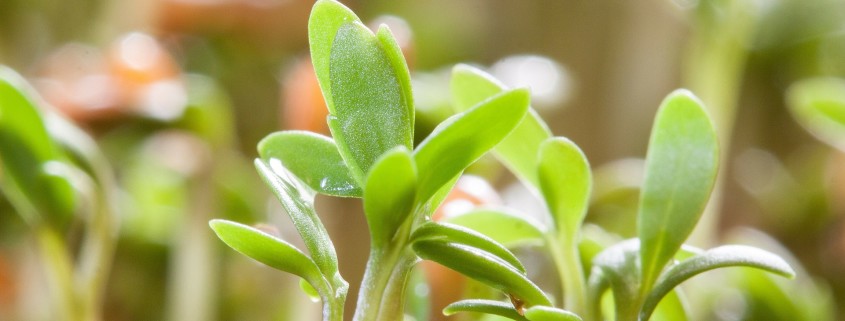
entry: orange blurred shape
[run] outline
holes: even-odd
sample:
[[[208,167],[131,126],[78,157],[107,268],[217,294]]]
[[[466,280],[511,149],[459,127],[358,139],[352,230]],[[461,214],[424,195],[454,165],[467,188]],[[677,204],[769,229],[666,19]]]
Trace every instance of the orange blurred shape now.
[[[326,120],[328,112],[313,66],[309,57],[297,61],[282,83],[282,124],[285,129],[304,130],[326,134],[329,132]]]
[[[230,15],[234,0],[159,0],[156,17],[156,24],[158,28],[165,32],[196,33],[200,33],[209,31],[226,29],[231,25],[234,20],[235,16]]]

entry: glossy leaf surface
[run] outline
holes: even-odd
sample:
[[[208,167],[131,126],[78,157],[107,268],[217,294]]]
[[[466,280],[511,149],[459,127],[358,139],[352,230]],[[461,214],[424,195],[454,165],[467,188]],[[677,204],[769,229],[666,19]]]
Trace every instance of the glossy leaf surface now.
[[[360,19],[348,8],[334,0],[318,0],[313,7],[308,22],[308,33],[310,48],[310,53],[315,72],[328,108],[329,112],[334,114],[335,109],[332,97],[330,74],[330,58],[332,46],[337,34],[338,29],[345,24],[356,22],[360,22]]]
[[[525,268],[512,252],[490,238],[473,230],[459,226],[447,223],[427,222],[415,230],[411,237],[411,241],[415,242],[423,240],[437,240],[466,245],[485,251],[497,257],[522,273],[525,273]]]
[[[543,305],[551,305],[549,298],[532,282],[520,271],[496,256],[474,247],[440,240],[420,240],[413,243],[413,249],[421,258],[431,260],[494,288],[500,290],[521,300],[530,306],[538,304]]]
[[[389,243],[400,226],[414,210],[414,198],[416,194],[416,169],[410,152],[402,146],[383,155],[374,165],[367,178],[364,196],[364,207],[370,231],[373,247],[381,247]]]
[[[465,227],[478,232],[509,248],[527,245],[537,245],[542,244],[545,230],[541,223],[538,222],[530,216],[523,214],[509,212],[505,209],[487,208],[478,209],[459,215],[446,218],[445,222]]]
[[[582,151],[571,141],[562,137],[556,137],[547,140],[541,145],[539,153],[539,171],[540,189],[559,231],[567,240],[574,241],[586,214],[592,187],[592,179],[589,165]]]
[[[311,188],[320,193],[333,196],[352,197],[360,197],[363,193],[339,153],[336,145],[332,139],[315,133],[304,131],[286,131],[270,134],[258,143],[258,150],[261,158],[265,161],[272,159],[278,159],[287,169]]]
[[[503,140],[494,150],[495,155],[513,172],[519,177],[534,186],[539,188],[539,180],[537,174],[537,164],[536,159],[541,143],[552,136],[551,131],[546,124],[534,110],[529,108],[528,113],[510,135]],[[485,72],[469,65],[459,64],[453,68],[451,88],[455,108],[460,112],[468,109],[476,104],[505,90],[505,86]]]
[[[791,278],[796,274],[785,261],[776,255],[754,247],[738,245],[728,245],[715,248],[681,262],[669,268],[661,277],[644,303],[641,314],[641,318],[647,319],[651,314],[653,310],[663,297],[678,285],[690,278],[701,273],[718,268],[736,266],[742,266],[760,269]]]
[[[577,315],[568,311],[548,306],[535,306],[530,308],[525,311],[525,316],[528,320],[533,321],[581,321],[582,319]]]
[[[419,200],[426,201],[445,184],[460,174],[463,170],[504,139],[523,118],[528,108],[529,98],[528,92],[523,89],[517,89],[499,94],[480,103],[471,109],[451,117],[439,125],[420,145],[415,151],[414,156],[419,172],[420,183],[418,192]]]
[[[496,315],[519,321],[529,321],[526,318],[518,313],[511,303],[491,300],[471,299],[473,300],[464,300],[453,303],[447,306],[443,310],[443,314],[449,316],[461,312],[475,312]]]
[[[335,109],[330,117],[329,126],[341,153],[357,180],[363,182],[365,175],[378,157],[385,152],[397,146],[403,146],[412,150],[412,126],[413,112],[409,99],[404,98],[404,91],[388,57],[375,35],[363,24],[356,22],[342,25],[338,31],[331,50],[330,66],[331,93]]]
[[[641,192],[638,219],[638,232],[641,243],[641,265],[643,290],[650,288],[660,272],[680,248],[697,223],[708,201],[717,174],[719,157],[717,138],[712,124],[701,102],[687,90],[677,90],[669,95],[663,102],[658,112],[654,123],[647,153],[645,179]]]
[[[800,124],[818,138],[845,152],[845,79],[837,78],[813,78],[800,81],[792,85],[787,94],[787,101],[791,111]]]

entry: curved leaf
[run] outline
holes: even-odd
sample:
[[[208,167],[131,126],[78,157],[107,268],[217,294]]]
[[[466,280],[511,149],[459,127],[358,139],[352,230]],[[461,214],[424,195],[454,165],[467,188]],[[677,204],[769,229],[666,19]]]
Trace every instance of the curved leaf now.
[[[415,113],[410,73],[408,66],[402,51],[397,41],[393,35],[390,29],[386,24],[381,24],[377,32],[376,36],[382,47],[393,69],[401,90],[400,92],[405,106],[407,107],[409,116],[409,127],[412,132],[411,135],[413,138],[413,133],[415,117]]]
[[[498,289],[526,303],[527,306],[540,305],[551,305],[550,301],[540,288],[528,279],[522,272],[515,269],[509,264],[492,254],[474,247],[440,240],[419,240],[413,243],[413,249],[421,258],[431,260],[494,288]]]
[[[327,232],[316,214],[313,203],[314,195],[312,191],[294,176],[275,158],[266,163],[259,159],[255,159],[255,165],[261,177],[272,190],[283,206],[303,240],[310,253],[313,260],[319,268],[323,275],[331,280],[333,288],[346,288],[346,283],[341,277],[338,271],[336,252]]]
[[[68,166],[64,163],[65,157],[48,133],[41,114],[36,104],[36,99],[30,94],[34,92],[24,79],[12,70],[4,66],[0,66],[0,163],[4,167],[3,173],[12,179],[6,182],[18,191],[6,191],[17,195],[9,195],[15,206],[20,208],[22,215],[37,214],[54,224],[61,226],[68,222],[72,216],[75,208],[75,193],[68,178],[56,169]],[[26,219],[39,219],[35,217],[26,217]]]
[[[356,22],[360,22],[360,20],[351,10],[335,0],[318,0],[314,5],[311,12],[308,23],[308,33],[310,48],[310,53],[315,72],[327,106],[330,113],[334,113],[335,109],[332,97],[330,74],[330,59],[333,42],[335,41],[338,29],[345,24]]]
[[[405,99],[403,88],[390,60],[376,37],[369,29],[359,22],[343,24],[339,29],[331,49],[330,66],[331,95],[335,108],[330,117],[329,126],[339,148],[340,153],[350,168],[353,175],[362,184],[366,173],[380,155],[397,146],[404,146],[412,150],[412,120],[413,108],[410,100]]]
[[[410,151],[401,146],[382,156],[373,166],[367,179],[364,194],[364,207],[370,231],[373,247],[382,247],[390,241],[399,227],[408,217],[413,212],[416,189],[416,169]]]
[[[714,128],[701,102],[687,90],[677,90],[669,95],[663,102],[657,114],[650,139],[646,162],[645,180],[641,192],[638,219],[638,233],[642,244],[640,258],[641,262],[642,290],[648,291],[662,270],[680,248],[697,223],[708,201],[718,170],[718,143]]]
[[[529,321],[525,317],[519,314],[512,304],[500,301],[475,299],[470,300],[463,300],[450,304],[443,309],[443,314],[449,316],[461,312],[475,312],[501,316],[510,319],[520,321]]]
[[[530,308],[525,311],[525,316],[528,320],[533,321],[582,321],[581,317],[571,312],[564,310],[552,307],[546,306],[535,306]]]
[[[537,163],[536,159],[541,143],[553,135],[547,125],[533,109],[529,108],[528,114],[513,131],[494,148],[494,154],[515,174],[530,185],[539,188],[539,180],[537,174]],[[464,111],[477,104],[505,90],[505,86],[490,75],[479,69],[468,65],[458,64],[453,69],[451,84],[451,89],[455,107],[459,112]]]
[[[512,253],[503,246],[492,239],[480,233],[464,227],[447,223],[431,222],[427,222],[416,229],[411,237],[411,242],[415,242],[425,240],[436,240],[466,245],[488,252],[497,257],[522,273],[525,273],[525,268],[513,253]]]
[[[641,285],[637,271],[637,265],[639,257],[640,242],[636,239],[629,239],[609,247],[593,258],[593,270],[588,281],[589,289],[589,303],[593,312],[598,314],[602,295],[609,286],[612,291],[617,315],[636,315],[639,310],[638,298]]]
[[[445,184],[461,173],[463,170],[504,139],[523,118],[528,108],[529,94],[527,90],[519,89],[499,94],[480,103],[475,107],[467,111],[451,117],[439,125],[420,145],[415,151],[414,156],[419,171],[420,183],[418,191],[419,200],[426,201]]]
[[[506,209],[486,208],[479,208],[463,214],[446,218],[445,222],[465,227],[476,231],[509,248],[527,245],[538,245],[544,242],[545,227],[531,217],[523,214],[510,213]]]
[[[314,190],[322,194],[345,197],[361,197],[362,191],[353,177],[343,160],[334,141],[330,138],[315,133],[304,131],[285,131],[271,134],[267,136],[258,143],[258,150],[261,158],[265,161],[272,159],[277,159],[298,178]]]
[[[681,262],[669,268],[661,277],[645,301],[640,315],[642,320],[648,319],[654,309],[663,297],[678,285],[690,278],[701,273],[718,268],[734,266],[742,266],[760,269],[791,278],[796,275],[788,263],[776,255],[754,247],[738,245],[728,245],[715,248]]]
[[[592,184],[592,179],[589,164],[582,151],[571,141],[562,137],[555,137],[547,140],[540,146],[538,167],[540,184],[540,189],[557,226],[558,232],[562,234],[565,239],[574,242],[587,211]]]
[[[688,312],[689,309],[679,287],[668,293],[658,304],[649,320],[654,321],[687,321],[691,319]]]
[[[787,93],[787,102],[797,121],[815,136],[840,150],[845,151],[845,79],[837,78],[812,78],[797,82],[790,87]]]
[[[296,275],[304,279],[317,289],[325,289],[327,285],[319,269],[313,260],[287,242],[252,227],[231,221],[216,219],[209,222],[210,226],[221,240],[234,250],[246,256],[273,268]]]

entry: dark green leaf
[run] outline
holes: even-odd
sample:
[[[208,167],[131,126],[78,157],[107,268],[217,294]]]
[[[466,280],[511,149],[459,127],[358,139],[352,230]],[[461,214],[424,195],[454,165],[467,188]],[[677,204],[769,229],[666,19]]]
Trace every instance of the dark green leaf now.
[[[397,146],[404,146],[412,150],[412,126],[413,108],[410,99],[404,96],[405,91],[399,76],[396,74],[390,59],[377,38],[369,29],[359,22],[343,24],[338,31],[331,50],[330,65],[331,94],[335,109],[329,121],[329,126],[336,141],[341,154],[357,180],[362,183],[371,166],[381,154]]]
[[[538,222],[528,215],[510,212],[506,209],[486,208],[481,208],[459,215],[446,218],[445,222],[465,227],[478,232],[509,248],[527,245],[537,245],[542,244],[544,240],[545,228]]]
[[[546,306],[535,306],[530,308],[525,311],[525,316],[528,320],[533,321],[581,321],[582,319],[577,315],[571,312],[564,310],[552,307]]]
[[[373,247],[381,247],[387,245],[401,225],[414,210],[414,198],[416,194],[416,169],[410,151],[403,147],[399,147],[384,154],[373,166],[367,179],[364,194],[364,207],[370,231]]]
[[[420,240],[413,243],[413,249],[421,258],[430,260],[438,263],[485,284],[502,291],[524,302],[529,306],[538,305],[551,305],[549,298],[532,282],[520,271],[498,257],[486,251],[471,246],[434,239]]]
[[[356,22],[360,22],[359,18],[348,8],[336,1],[332,0],[318,0],[313,7],[308,22],[308,33],[311,57],[315,72],[328,108],[331,113],[336,112],[332,98],[330,75],[330,59],[332,47],[339,29],[345,24]]]
[[[592,179],[589,165],[586,158],[579,148],[568,139],[561,137],[555,137],[547,140],[540,146],[538,167],[539,173],[540,189],[557,226],[557,230],[567,240],[574,242],[587,211],[592,184]]]
[[[512,171],[519,177],[531,185],[539,188],[539,180],[537,176],[537,164],[536,159],[541,143],[551,137],[551,132],[546,124],[533,109],[529,108],[528,114],[514,130],[494,150],[495,155]],[[453,70],[451,85],[452,94],[456,108],[459,112],[464,111],[477,104],[505,90],[505,86],[500,83],[490,75],[476,68],[467,65],[459,64]]]
[[[327,195],[349,197],[360,197],[362,192],[340,155],[337,147],[332,139],[315,133],[304,131],[287,131],[270,134],[259,142],[258,150],[261,157],[266,163],[272,159],[277,159],[290,171],[315,191]]]
[[[480,233],[467,228],[447,223],[431,222],[427,222],[416,229],[411,237],[411,242],[426,240],[438,240],[471,246],[490,253],[520,272],[525,274],[525,268],[513,253],[512,253],[503,246],[492,239]]]
[[[414,157],[418,167],[420,182],[418,192],[419,200],[426,201],[445,184],[458,175],[467,167],[496,145],[509,134],[524,116],[528,108],[529,94],[527,90],[519,89],[499,94],[478,104],[470,110],[451,117],[439,125],[420,145],[415,152]]]
[[[797,121],[815,136],[833,146],[845,152],[845,79],[837,78],[812,78],[797,82],[790,87],[786,97],[790,108]]]
[[[648,319],[655,307],[665,295],[681,283],[694,276],[704,272],[718,268],[736,266],[745,266],[764,270],[784,276],[792,278],[795,274],[791,267],[782,259],[774,254],[754,247],[738,245],[729,245],[715,248],[681,262],[669,268],[660,278],[644,303],[641,313],[641,319]]]
[[[666,98],[659,109],[652,131],[646,162],[645,181],[641,192],[638,219],[638,232],[641,243],[641,266],[643,290],[648,290],[664,267],[672,258],[695,227],[708,201],[718,170],[718,141],[712,124],[701,102],[687,90],[677,90]]]
[[[464,300],[453,303],[443,309],[443,314],[449,316],[461,312],[475,312],[496,315],[519,321],[529,321],[524,316],[520,315],[514,307],[512,303],[508,303],[500,301],[488,300],[475,299],[471,300]]]

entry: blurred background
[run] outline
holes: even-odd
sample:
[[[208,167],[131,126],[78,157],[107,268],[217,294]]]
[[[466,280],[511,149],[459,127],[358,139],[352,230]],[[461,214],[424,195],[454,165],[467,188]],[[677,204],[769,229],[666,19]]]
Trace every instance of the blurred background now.
[[[452,114],[448,81],[452,65],[463,62],[484,68],[510,86],[529,86],[534,106],[556,135],[569,137],[583,149],[596,173],[595,195],[588,220],[621,238],[633,237],[638,186],[653,117],[663,97],[678,87],[691,88],[709,107],[721,139],[723,161],[716,196],[692,242],[704,247],[719,243],[749,243],[790,254],[803,268],[799,280],[771,285],[784,298],[775,298],[758,275],[721,274],[719,284],[740,290],[711,290],[697,314],[700,320],[840,320],[845,317],[845,165],[844,136],[818,139],[790,111],[787,97],[793,83],[820,77],[845,78],[845,0],[538,0],[516,1],[492,0],[351,0],[343,2],[373,27],[386,22],[398,37],[411,67],[417,111],[416,140],[420,141],[436,124]],[[302,129],[326,133],[325,108],[308,59],[307,22],[312,0],[0,0],[0,62],[26,76],[46,102],[94,137],[114,169],[121,228],[105,300],[104,320],[319,320],[319,305],[301,293],[295,277],[272,271],[224,247],[206,226],[210,218],[226,218],[252,224],[261,223],[297,243],[297,235],[251,166],[257,142],[272,131]],[[0,320],[51,320],[49,312],[38,308],[44,290],[25,225],[5,199],[0,199]],[[318,198],[317,207],[337,246],[343,275],[354,285],[359,282],[368,251],[366,225],[357,200]],[[493,159],[484,159],[471,170],[495,189],[493,200],[543,213],[542,203],[526,193]],[[416,318],[435,320],[425,291],[420,292]],[[529,249],[520,254],[540,266],[533,273],[543,279],[543,261]],[[353,285],[348,302],[355,302]]]

